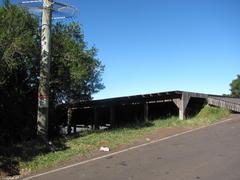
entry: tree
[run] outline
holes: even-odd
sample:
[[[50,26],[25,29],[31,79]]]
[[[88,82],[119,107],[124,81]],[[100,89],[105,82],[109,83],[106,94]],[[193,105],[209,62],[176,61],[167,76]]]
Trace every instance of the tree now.
[[[12,139],[18,140],[23,138],[24,134],[28,134],[28,138],[33,135],[35,122],[33,120],[35,117],[36,102],[37,84],[36,73],[38,50],[38,25],[37,20],[30,16],[28,12],[24,10],[12,5],[6,0],[3,7],[0,8],[0,81],[0,142],[2,141],[11,142]]]
[[[28,73],[31,73],[32,67],[31,65],[35,63],[38,56],[39,56],[38,51],[37,34],[38,36],[38,27],[37,20],[31,17],[27,11],[20,9],[15,6],[11,5],[6,1],[4,7],[0,9],[0,42],[0,86],[5,84],[12,80],[12,75],[19,70],[24,70],[24,68],[28,68]]]
[[[22,140],[30,138],[34,136],[36,132],[37,93],[39,74],[39,62],[41,57],[40,34],[40,30],[37,19],[32,16],[25,10],[9,3],[8,0],[5,0],[4,6],[0,8],[0,98],[0,141],[10,142],[12,139],[17,140]],[[54,111],[53,110],[58,104],[83,100],[84,99],[91,99],[93,94],[104,88],[101,78],[104,67],[96,57],[96,47],[88,48],[84,40],[84,36],[78,23],[65,24],[57,23],[52,27],[52,55],[50,85],[50,102],[52,113],[49,122],[53,124]]]
[[[68,103],[76,101],[85,100],[90,100],[93,94],[104,88],[102,83],[101,74],[103,73],[104,67],[101,63],[96,57],[97,51],[95,47],[87,48],[83,33],[81,31],[79,24],[74,22],[67,25],[58,23],[53,27],[52,32],[52,55],[51,68],[50,89],[52,101],[55,105],[63,102]]]
[[[240,97],[240,75],[237,75],[237,78],[232,81],[230,85],[231,89],[230,87],[231,95],[231,96],[236,97]]]
[[[65,24],[58,23],[53,27],[52,32],[52,52],[50,83],[50,118],[49,125],[51,129],[49,135],[52,136],[52,133],[58,132],[59,122],[56,118],[55,114],[53,107],[63,103],[71,103],[78,102],[84,100],[92,100],[92,94],[96,93],[104,88],[104,86],[102,83],[101,74],[103,73],[104,67],[101,63],[96,57],[97,51],[95,47],[88,48],[84,40],[84,36],[78,23],[73,22],[67,25]]]

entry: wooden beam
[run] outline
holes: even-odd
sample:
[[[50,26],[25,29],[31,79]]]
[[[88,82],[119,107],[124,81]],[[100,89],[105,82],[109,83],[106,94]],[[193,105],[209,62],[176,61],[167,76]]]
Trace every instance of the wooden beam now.
[[[182,99],[173,99],[173,101],[178,108],[180,108],[181,100]]]

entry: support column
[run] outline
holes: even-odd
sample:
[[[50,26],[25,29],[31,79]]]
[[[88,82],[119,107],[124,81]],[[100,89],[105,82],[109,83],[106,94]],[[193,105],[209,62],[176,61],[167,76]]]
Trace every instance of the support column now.
[[[145,102],[144,105],[144,122],[147,122],[148,120],[149,110],[149,106],[147,102]]]
[[[116,127],[115,120],[115,108],[116,107],[112,106],[110,108],[110,128],[112,128]]]
[[[77,124],[76,120],[77,122],[76,116],[73,121],[73,132],[76,133],[77,131]],[[72,110],[72,114],[74,113],[74,110]],[[72,115],[72,116],[73,116],[74,115]]]
[[[179,119],[183,120],[186,119],[186,108],[190,99],[190,95],[187,93],[183,92],[181,99],[173,99],[173,101],[179,109]]]
[[[67,134],[70,134],[72,129],[71,128],[72,112],[72,109],[70,108],[68,108],[67,115]]]
[[[94,107],[94,117],[93,128],[92,126],[93,130],[98,130],[99,128],[98,115],[98,111],[97,107]]]

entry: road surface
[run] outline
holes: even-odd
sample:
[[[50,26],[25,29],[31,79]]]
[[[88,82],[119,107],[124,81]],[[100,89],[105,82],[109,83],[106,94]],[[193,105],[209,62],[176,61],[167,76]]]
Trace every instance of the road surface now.
[[[240,115],[234,115],[231,120],[225,121],[225,122],[176,136],[157,142],[132,149],[118,154],[112,155],[75,166],[38,176],[38,175],[30,179],[39,180],[66,180],[64,179],[73,180],[195,180],[199,179],[204,180],[240,180]]]

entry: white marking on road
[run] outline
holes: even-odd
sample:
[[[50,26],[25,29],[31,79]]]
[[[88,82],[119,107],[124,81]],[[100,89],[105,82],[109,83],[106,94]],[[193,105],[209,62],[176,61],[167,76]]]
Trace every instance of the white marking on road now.
[[[27,180],[31,179],[45,175],[57,172],[63,170],[67,169],[81,165],[98,160],[106,158],[110,156],[116,155],[121,153],[129,151],[142,147],[157,143],[163,141],[176,137],[184,135],[192,132],[197,131],[201,129],[206,128],[220,124],[222,124],[232,120],[232,118],[231,118],[221,121],[215,123],[210,125],[204,126],[197,128],[186,131],[181,133],[177,133],[177,134],[162,138],[155,140],[142,144],[135,146],[119,151],[108,154],[98,157],[87,160],[77,163],[67,166],[56,169],[46,172],[35,175],[28,177],[27,177],[22,180]]]

